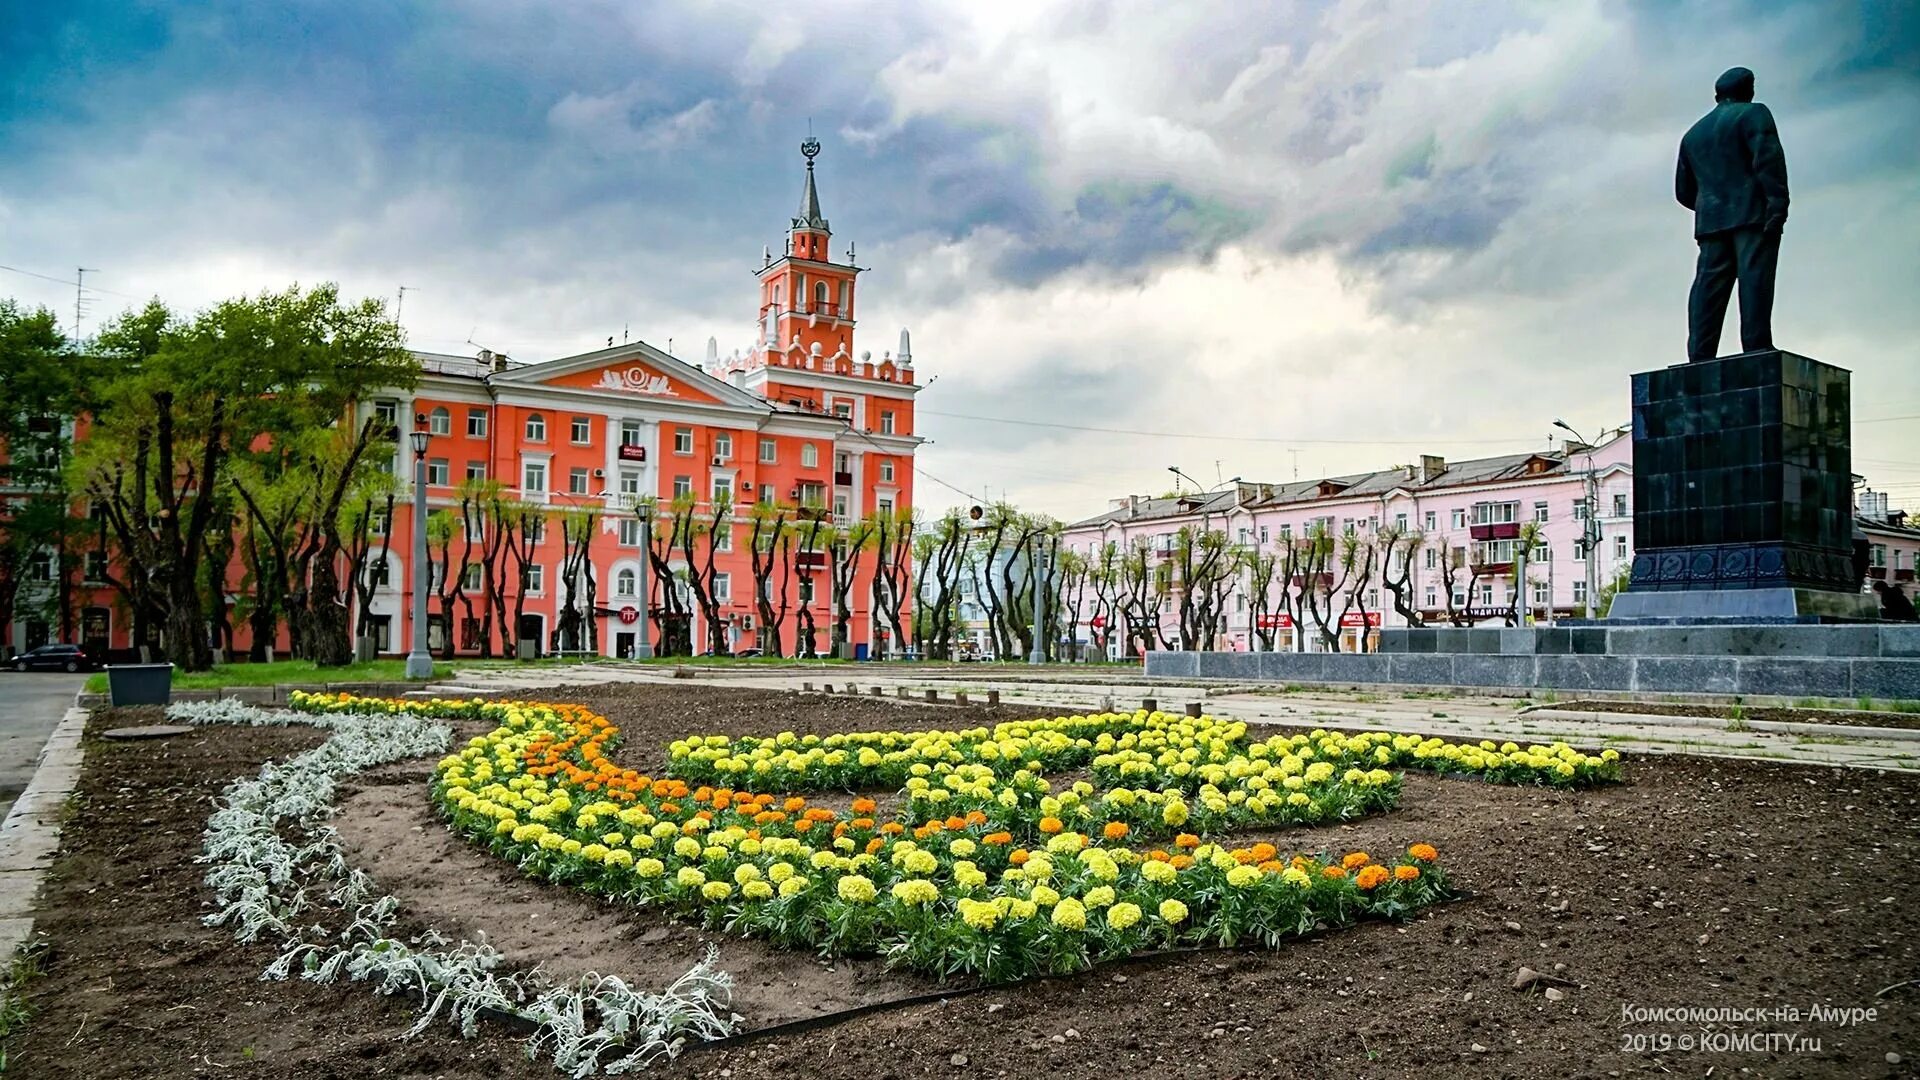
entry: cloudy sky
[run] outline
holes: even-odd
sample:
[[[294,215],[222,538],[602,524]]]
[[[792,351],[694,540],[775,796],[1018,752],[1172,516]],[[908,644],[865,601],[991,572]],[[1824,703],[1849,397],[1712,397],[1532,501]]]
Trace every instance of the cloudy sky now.
[[[1795,192],[1781,263],[1776,343],[1854,370],[1856,470],[1920,509],[1920,9],[1905,3],[1511,3],[1057,2],[690,3],[337,0],[193,3],[7,3],[0,48],[0,294],[72,312],[71,280],[89,266],[89,325],[154,293],[185,309],[238,293],[329,279],[358,294],[405,297],[404,322],[416,347],[470,353],[469,339],[524,360],[554,359],[630,333],[695,360],[712,335],[726,352],[751,340],[755,268],[798,204],[807,124],[824,143],[819,185],[838,253],[851,240],[864,266],[860,347],[880,353],[910,326],[922,382],[921,506],[992,496],[1071,519],[1101,510],[1109,496],[1166,489],[1172,464],[1199,478],[1289,479],[1388,466],[1427,452],[1458,458],[1544,447],[1558,416],[1585,432],[1627,421],[1627,374],[1683,359],[1691,219],[1671,199],[1674,147],[1728,65],[1751,66],[1782,131]]]

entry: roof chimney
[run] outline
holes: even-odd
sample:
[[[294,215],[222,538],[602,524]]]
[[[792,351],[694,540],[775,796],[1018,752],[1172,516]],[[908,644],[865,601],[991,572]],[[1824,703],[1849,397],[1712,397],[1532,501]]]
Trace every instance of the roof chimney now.
[[[1418,479],[1422,484],[1431,482],[1446,471],[1447,466],[1444,457],[1424,454],[1420,456],[1419,475]]]

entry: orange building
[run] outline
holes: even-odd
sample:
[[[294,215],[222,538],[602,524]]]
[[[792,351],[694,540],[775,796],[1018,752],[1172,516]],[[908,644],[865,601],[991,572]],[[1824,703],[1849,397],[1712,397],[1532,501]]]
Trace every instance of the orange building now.
[[[404,483],[394,508],[387,564],[371,567],[370,636],[381,654],[405,654],[411,640],[413,521],[410,486],[414,463],[406,432],[425,431],[428,508],[461,514],[460,483],[490,478],[524,502],[546,508],[550,519],[532,546],[525,591],[509,579],[505,606],[519,613],[512,642],[493,641],[496,655],[525,639],[540,648],[633,656],[642,629],[640,583],[645,578],[656,614],[664,605],[658,563],[648,562],[637,508],[654,503],[656,535],[665,535],[669,505],[692,498],[696,517],[711,522],[716,499],[733,505],[714,537],[712,590],[727,649],[776,648],[756,611],[751,531],[752,503],[816,510],[832,526],[912,512],[915,386],[908,334],[901,330],[899,355],[853,354],[857,265],[833,261],[813,173],[819,143],[808,139],[804,200],[789,232],[786,255],[763,257],[755,344],[723,361],[709,341],[706,364],[696,367],[641,341],[542,363],[523,364],[482,351],[478,358],[417,352],[423,374],[415,390],[374,397],[360,406],[359,422],[375,415],[400,434],[390,468]],[[829,651],[836,606],[828,551],[802,552],[796,539],[790,569],[769,577],[787,611],[777,648],[789,656],[801,650],[799,608],[811,611],[814,650]],[[565,602],[562,511],[589,508],[598,515],[588,553],[593,581],[592,632],[560,633]],[[876,555],[862,558],[847,588],[850,650],[859,656],[896,654],[901,646],[875,601]],[[85,585],[89,643],[121,650],[133,645],[113,591]],[[436,655],[451,632],[461,653],[477,652],[480,629],[459,608],[443,616],[441,597],[429,591],[430,634]],[[713,619],[689,598],[692,651],[709,652]],[[684,574],[687,559],[679,551],[665,561],[675,576]],[[909,588],[900,589],[903,625],[910,627]],[[454,542],[449,562],[461,564],[464,543]],[[658,651],[664,630],[656,619],[651,640]],[[574,610],[581,610],[582,581],[576,579]],[[236,646],[250,645],[241,625]],[[708,559],[702,538],[696,562]]]

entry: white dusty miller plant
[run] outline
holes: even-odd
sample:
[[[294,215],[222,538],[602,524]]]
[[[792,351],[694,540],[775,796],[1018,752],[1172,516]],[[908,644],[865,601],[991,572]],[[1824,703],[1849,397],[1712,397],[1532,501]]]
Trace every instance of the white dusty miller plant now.
[[[380,994],[412,993],[422,1002],[422,1015],[406,1035],[417,1035],[443,1015],[469,1037],[485,1013],[513,1015],[536,1026],[527,1048],[530,1057],[550,1056],[557,1068],[575,1077],[631,1071],[677,1053],[689,1038],[704,1041],[730,1035],[739,1018],[730,1012],[731,976],[715,969],[716,949],[660,993],[636,990],[617,977],[589,974],[570,984],[551,984],[541,971],[502,972],[503,957],[483,941],[451,942],[431,929],[407,941],[395,937],[399,900],[380,893],[366,873],[349,867],[330,819],[338,780],[383,763],[446,752],[452,734],[446,726],[407,715],[304,714],[223,701],[172,704],[167,715],[179,723],[266,726],[310,724],[332,732],[321,746],[282,762],[267,763],[256,778],[231,783],[208,822],[201,861],[220,908],[204,921],[231,927],[240,941],[270,940],[282,951],[261,977],[330,983],[342,976],[370,983]]]

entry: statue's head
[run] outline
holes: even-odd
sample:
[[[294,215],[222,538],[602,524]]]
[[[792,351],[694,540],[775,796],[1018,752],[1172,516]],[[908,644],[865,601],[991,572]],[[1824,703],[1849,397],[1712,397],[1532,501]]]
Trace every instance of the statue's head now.
[[[1723,73],[1715,83],[1715,101],[1752,102],[1754,95],[1754,75],[1750,70],[1743,67],[1734,67]]]

